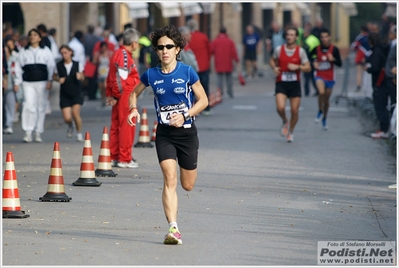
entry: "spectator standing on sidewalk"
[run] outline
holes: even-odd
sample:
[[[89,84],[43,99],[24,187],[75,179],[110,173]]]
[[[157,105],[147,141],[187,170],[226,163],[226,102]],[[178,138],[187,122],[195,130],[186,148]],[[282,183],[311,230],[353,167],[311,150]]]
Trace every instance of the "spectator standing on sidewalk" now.
[[[371,134],[371,137],[376,139],[383,138],[389,138],[390,132],[389,134],[390,117],[396,105],[397,99],[396,77],[397,57],[397,32],[396,25],[392,25],[389,32],[389,39],[391,40],[390,47],[385,66],[384,71],[385,78],[382,83],[381,87],[376,90],[373,95],[374,103],[375,108],[380,125],[380,129],[376,132]],[[388,101],[390,101],[390,109],[387,109]]]
[[[315,25],[312,29],[311,33],[315,36],[320,39],[320,33],[321,31],[324,27],[324,21],[321,17],[317,17],[315,21]]]
[[[195,184],[197,176],[198,149],[199,143],[197,129],[194,123],[195,115],[199,114],[209,104],[198,75],[191,67],[176,60],[177,56],[184,47],[186,42],[177,29],[172,24],[161,28],[155,29],[152,38],[152,44],[156,49],[161,62],[157,67],[148,69],[141,78],[141,82],[132,93],[129,99],[130,111],[128,121],[131,126],[135,125],[135,118],[139,123],[140,117],[137,108],[137,99],[146,87],[151,86],[154,93],[154,103],[158,121],[155,144],[159,163],[162,171],[164,184],[162,195],[162,201],[165,215],[169,226],[169,230],[164,239],[164,244],[182,244],[181,236],[177,223],[178,204],[177,187],[178,182],[177,171],[177,164],[180,168],[180,180],[182,188],[190,192]],[[194,104],[194,95],[197,100]]]
[[[15,43],[10,34],[4,38],[4,49],[3,47],[5,53],[4,58],[7,62],[7,70],[10,72],[5,77],[7,80],[6,86],[3,91],[3,104],[5,115],[5,120],[3,123],[3,134],[13,134],[13,127],[14,119],[16,111],[16,94],[14,86],[15,76],[15,63],[18,57],[18,53],[15,49]]]
[[[245,59],[246,71],[246,75],[249,79],[253,79],[257,73],[258,69],[257,62],[257,56],[259,51],[260,37],[254,30],[254,27],[251,25],[247,25],[246,28],[246,32],[243,37],[243,49],[244,53],[243,58]]]
[[[179,31],[184,39],[186,40],[186,44],[184,48],[184,49],[181,50],[179,54],[182,62],[190,66],[197,72],[198,72],[198,63],[196,59],[195,55],[189,46],[189,42],[191,41],[191,33],[190,29],[186,26],[179,27]],[[159,61],[160,60],[156,61],[159,62]],[[158,55],[157,58],[158,60]]]
[[[106,80],[109,72],[109,68],[110,60],[114,52],[109,50],[108,48],[108,44],[104,41],[103,41],[100,46],[100,51],[95,51],[93,59],[93,63],[97,65],[97,80],[100,91],[102,103],[103,108],[106,104]]]
[[[276,76],[276,83],[275,94],[277,111],[283,122],[280,134],[286,138],[287,142],[294,142],[294,137],[293,132],[299,117],[299,110],[301,95],[300,72],[308,72],[312,70],[306,53],[304,49],[296,44],[296,40],[298,37],[298,32],[297,28],[289,26],[285,31],[286,43],[276,48],[270,61],[270,65]],[[287,120],[285,109],[287,99],[290,99],[291,116],[290,121]]]
[[[46,28],[45,24],[39,24],[38,26],[37,24],[37,29],[41,35],[42,37],[42,43],[46,46],[51,50],[51,42],[48,36],[47,26]]]
[[[310,54],[316,47],[320,45],[320,41],[317,37],[312,34],[311,33],[311,24],[309,23],[305,23],[304,34],[304,40],[303,47],[305,50],[307,54],[310,61],[312,61]],[[311,66],[311,71],[309,72],[304,72],[304,88],[305,96],[309,96],[310,94],[310,85],[313,85],[315,92],[312,96],[317,96],[318,94],[317,87],[314,80],[314,68],[312,64]]]
[[[205,33],[199,31],[199,27],[198,22],[194,19],[192,19],[187,22],[187,26],[191,29],[191,40],[189,44],[190,48],[195,54],[199,69],[198,74],[199,78],[208,98],[210,94],[209,86],[210,82],[209,80],[210,72],[210,68],[211,52],[210,41],[208,37]],[[206,116],[211,115],[210,107],[209,105],[203,110],[202,114]]]
[[[351,48],[356,51],[355,59],[356,69],[356,83],[357,85],[356,90],[357,92],[361,90],[362,89],[364,69],[364,66],[366,58],[369,54],[368,32],[367,26],[361,26],[360,30],[360,34],[356,36],[355,40],[351,43]]]
[[[317,123],[322,122],[323,129],[327,131],[327,116],[329,108],[329,101],[333,88],[335,84],[335,69],[334,65],[341,67],[342,65],[342,61],[340,55],[339,49],[331,43],[331,37],[329,29],[321,29],[320,36],[321,44],[311,51],[310,58],[313,64],[315,71],[315,82],[317,87],[318,93],[318,112],[315,121]]]
[[[127,28],[123,34],[123,45],[118,48],[114,53],[110,61],[108,76],[106,82],[106,88],[107,104],[112,106],[110,134],[110,153],[112,166],[123,168],[138,168],[139,164],[135,162],[132,153],[132,149],[136,131],[136,127],[127,125],[127,118],[129,114],[129,98],[130,94],[139,83],[138,69],[132,56],[132,52],[138,49],[139,43],[140,33],[136,30],[132,28]]]
[[[35,132],[35,142],[42,142],[41,134],[44,132],[44,125],[46,114],[46,100],[47,102],[49,92],[52,88],[52,83],[55,66],[55,62],[52,53],[49,48],[41,43],[41,35],[37,29],[31,29],[28,33],[29,41],[28,46],[21,50],[15,65],[16,76],[14,90],[17,92],[22,85],[24,99],[22,113],[22,128],[25,132],[24,142],[32,142],[32,133]]]
[[[283,35],[284,31],[280,25],[277,21],[272,21],[270,29],[268,30],[265,42],[266,44],[266,49],[270,54],[271,57],[275,48],[285,43],[285,40]]]
[[[212,42],[211,45],[211,50],[214,57],[214,61],[215,69],[217,76],[217,84],[223,95],[223,83],[225,79],[227,87],[227,92],[230,98],[234,98],[232,73],[234,69],[234,62],[238,65],[239,60],[235,44],[229,37],[226,32],[226,28],[222,27],[219,34]]]
[[[41,35],[42,37],[42,41],[40,41],[52,51],[52,43],[51,43],[47,29],[47,28],[44,23],[37,25],[37,29]],[[46,114],[48,115],[52,113],[52,111],[50,101],[50,96],[51,92],[49,92],[48,97],[46,103]]]
[[[73,51],[73,56],[72,60],[75,61],[80,62],[78,63],[85,67],[86,62],[85,49],[83,43],[83,36],[84,38],[83,32],[78,30],[78,31],[75,32],[74,36],[68,44],[68,45]]]
[[[48,37],[51,43],[51,51],[52,51],[55,62],[56,63],[63,59],[62,58],[61,54],[60,54],[58,45],[55,39],[56,38],[56,34],[57,32],[55,28],[51,28],[48,33]]]
[[[54,75],[55,80],[59,81],[60,85],[60,106],[63,118],[68,127],[67,132],[67,137],[71,138],[73,134],[73,122],[75,123],[76,129],[76,139],[80,142],[84,141],[82,133],[82,120],[80,115],[81,105],[83,104],[82,87],[82,82],[84,79],[83,71],[84,67],[82,63],[72,60],[73,54],[73,50],[67,45],[62,45],[60,48],[60,53],[62,56],[62,60],[57,63],[57,75]]]
[[[94,67],[93,58],[93,50],[95,45],[99,40],[100,42],[100,38],[94,34],[94,29],[95,29],[93,25],[88,25],[87,27],[87,31],[84,37],[84,41],[83,43],[85,51],[85,56],[86,58],[85,69],[88,65],[89,69]],[[86,73],[85,78],[87,82],[84,88],[83,87],[84,93],[84,95],[88,97],[87,98],[91,100],[96,98],[97,86],[97,71],[95,68],[95,71],[91,71],[91,73],[87,72]]]

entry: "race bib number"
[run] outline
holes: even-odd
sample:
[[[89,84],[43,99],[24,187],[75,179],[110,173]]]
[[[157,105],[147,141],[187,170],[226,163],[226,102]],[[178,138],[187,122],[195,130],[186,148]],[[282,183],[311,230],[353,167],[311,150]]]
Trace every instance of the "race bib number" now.
[[[321,62],[320,61],[318,70],[327,70],[331,68],[331,66],[330,62]]]
[[[282,77],[282,81],[297,81],[297,74],[294,72],[282,72],[281,79]]]
[[[160,108],[160,115],[162,123],[165,124],[170,125],[170,120],[172,115],[178,113],[183,113],[188,111],[188,108],[184,102],[183,102],[179,104],[168,105],[162,106]]]

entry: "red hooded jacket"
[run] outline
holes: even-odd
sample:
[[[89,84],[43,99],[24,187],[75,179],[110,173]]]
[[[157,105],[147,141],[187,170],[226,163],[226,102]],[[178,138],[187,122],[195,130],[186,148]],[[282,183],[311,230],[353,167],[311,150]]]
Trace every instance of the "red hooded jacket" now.
[[[234,67],[233,64],[233,60],[238,63],[239,60],[235,44],[228,36],[228,35],[224,33],[220,33],[211,44],[211,52],[214,56],[214,60],[215,70],[218,73],[227,73],[232,72]]]
[[[198,63],[199,69],[198,73],[199,72],[201,72],[206,71],[210,69],[210,64],[211,52],[210,43],[209,39],[207,35],[199,31],[192,32],[192,34],[191,39],[189,45],[191,49],[195,55]]]

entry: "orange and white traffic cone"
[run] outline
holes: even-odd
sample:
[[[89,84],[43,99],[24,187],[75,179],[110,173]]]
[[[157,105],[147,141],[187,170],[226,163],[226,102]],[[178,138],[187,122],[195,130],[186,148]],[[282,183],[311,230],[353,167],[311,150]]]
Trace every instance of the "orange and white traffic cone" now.
[[[98,158],[98,166],[96,170],[95,171],[95,175],[97,176],[110,177],[114,177],[118,174],[115,174],[112,170],[111,162],[110,149],[108,133],[107,127],[104,127],[103,130],[102,138],[99,157]]]
[[[12,152],[7,152],[6,159],[6,164],[4,174],[3,188],[2,195],[3,214],[3,218],[26,218],[30,216],[23,211],[21,211],[21,208],[19,196],[19,192],[16,173],[14,164],[14,160]]]
[[[151,140],[153,142],[155,142],[156,138],[156,132],[158,123],[159,122],[155,121],[154,122],[153,130]]]
[[[149,129],[148,125],[147,112],[146,108],[143,108],[142,113],[140,127],[138,142],[133,146],[136,147],[147,147],[152,148],[153,146],[150,141]]]
[[[59,143],[55,141],[54,145],[52,162],[51,163],[51,168],[48,182],[47,193],[42,197],[38,199],[41,201],[62,201],[69,202],[72,198],[68,197],[65,192],[64,182],[62,170],[62,164],[60,156],[60,152]]]
[[[93,158],[92,151],[90,136],[90,132],[86,132],[85,135],[85,139],[83,151],[82,156],[82,160],[80,170],[80,176],[77,181],[76,181],[72,184],[75,186],[100,186],[101,184],[102,183],[97,181],[95,175]]]

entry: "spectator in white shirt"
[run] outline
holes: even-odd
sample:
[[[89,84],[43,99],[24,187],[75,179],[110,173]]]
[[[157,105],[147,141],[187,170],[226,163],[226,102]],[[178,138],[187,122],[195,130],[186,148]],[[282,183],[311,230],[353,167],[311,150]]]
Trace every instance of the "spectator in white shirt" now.
[[[56,37],[56,30],[57,29],[53,28],[48,31],[48,37],[51,43],[51,50],[53,53],[54,58],[56,63],[62,59],[62,57],[59,51],[59,48],[57,43],[55,39]]]
[[[68,45],[73,51],[73,56],[72,60],[75,61],[79,62],[82,66],[85,66],[86,61],[85,50],[84,46],[82,42],[83,40],[83,36],[84,36],[82,31],[76,31],[73,38],[72,39],[68,44]]]

